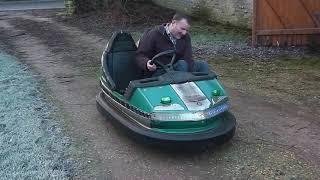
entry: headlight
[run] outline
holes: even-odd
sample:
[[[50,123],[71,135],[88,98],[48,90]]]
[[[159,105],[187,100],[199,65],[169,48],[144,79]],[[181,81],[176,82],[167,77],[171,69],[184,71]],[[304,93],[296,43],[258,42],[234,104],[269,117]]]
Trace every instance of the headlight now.
[[[168,105],[162,105],[156,106],[154,107],[154,111],[168,111],[172,110],[170,111],[184,110],[184,108],[179,104],[170,104]]]
[[[203,111],[191,112],[156,112],[151,114],[151,118],[158,121],[197,121],[211,118],[219,114],[228,110],[229,108],[228,102],[223,104],[215,107],[209,108]]]
[[[228,98],[227,96],[213,96],[211,100],[212,105],[216,105],[215,104],[227,102]]]

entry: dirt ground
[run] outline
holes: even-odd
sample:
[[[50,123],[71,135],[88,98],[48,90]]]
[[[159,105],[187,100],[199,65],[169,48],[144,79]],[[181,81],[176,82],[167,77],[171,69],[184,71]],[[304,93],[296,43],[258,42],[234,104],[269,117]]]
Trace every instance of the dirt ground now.
[[[75,179],[134,179],[318,179],[320,175],[319,165],[320,159],[320,132],[319,91],[319,77],[318,60],[312,60],[313,65],[306,65],[307,68],[294,69],[305,64],[294,63],[299,66],[287,65],[288,61],[283,61],[284,57],[288,59],[295,57],[306,57],[304,50],[297,48],[283,50],[262,48],[254,49],[245,45],[246,33],[217,29],[209,29],[205,32],[195,30],[193,36],[195,40],[195,55],[199,58],[206,58],[219,75],[220,79],[225,85],[231,97],[232,111],[237,118],[238,124],[235,137],[228,143],[219,147],[209,148],[202,152],[193,153],[177,152],[169,152],[163,149],[155,149],[146,147],[131,140],[122,132],[118,130],[95,109],[95,96],[99,92],[98,75],[100,64],[100,57],[108,39],[113,31],[123,28],[132,32],[136,40],[146,27],[165,21],[170,17],[163,16],[146,16],[134,14],[129,19],[113,13],[89,14],[82,16],[64,16],[61,11],[37,10],[36,11],[0,12],[0,40],[6,43],[6,52],[16,56],[46,80],[47,94],[61,110],[59,123],[64,126],[65,132],[72,140],[72,149],[74,157],[80,164]],[[216,40],[212,43],[201,40],[209,32],[215,33],[207,35]],[[303,92],[294,92],[291,88],[306,86]],[[296,77],[294,72],[301,72]],[[281,56],[277,57],[280,52]]]

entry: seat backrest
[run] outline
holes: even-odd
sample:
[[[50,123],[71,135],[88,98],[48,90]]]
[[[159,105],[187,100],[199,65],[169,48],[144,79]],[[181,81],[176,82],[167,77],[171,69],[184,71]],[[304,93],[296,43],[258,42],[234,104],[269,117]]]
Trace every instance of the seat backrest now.
[[[139,78],[139,70],[134,61],[135,55],[137,48],[133,39],[131,35],[127,33],[123,32],[114,33],[109,42],[106,51],[106,55],[103,63],[105,68],[107,68],[107,71],[111,77],[114,82],[117,91],[121,93],[125,93],[124,92],[131,80],[135,80]]]

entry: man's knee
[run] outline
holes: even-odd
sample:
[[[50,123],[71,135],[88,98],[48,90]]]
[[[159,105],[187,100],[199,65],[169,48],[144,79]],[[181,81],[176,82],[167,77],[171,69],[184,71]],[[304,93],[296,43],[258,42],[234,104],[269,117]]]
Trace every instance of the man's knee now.
[[[205,61],[195,61],[194,67],[195,65],[194,71],[197,72],[207,72],[205,73],[209,72],[209,66],[207,62]]]
[[[178,60],[174,65],[174,69],[177,71],[182,71],[187,72],[188,70],[188,63],[186,61],[182,60]]]
[[[195,60],[194,65],[193,71],[196,72],[209,72],[209,66],[207,62],[205,61],[196,61]],[[174,65],[174,69],[177,71],[181,71],[188,72],[189,68],[189,66],[187,62],[183,60],[178,60]]]

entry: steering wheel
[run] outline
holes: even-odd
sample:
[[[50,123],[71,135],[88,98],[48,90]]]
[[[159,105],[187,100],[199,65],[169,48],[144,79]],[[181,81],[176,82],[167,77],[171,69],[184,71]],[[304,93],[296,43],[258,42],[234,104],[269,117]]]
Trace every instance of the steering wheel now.
[[[176,51],[174,50],[167,50],[162,52],[161,52],[155,55],[151,60],[150,64],[153,64],[154,63],[161,66],[166,72],[174,70],[173,69],[173,65],[176,55]],[[161,57],[167,55],[171,55],[172,53],[172,58],[170,63],[166,64],[166,65],[160,62],[159,57]]]

